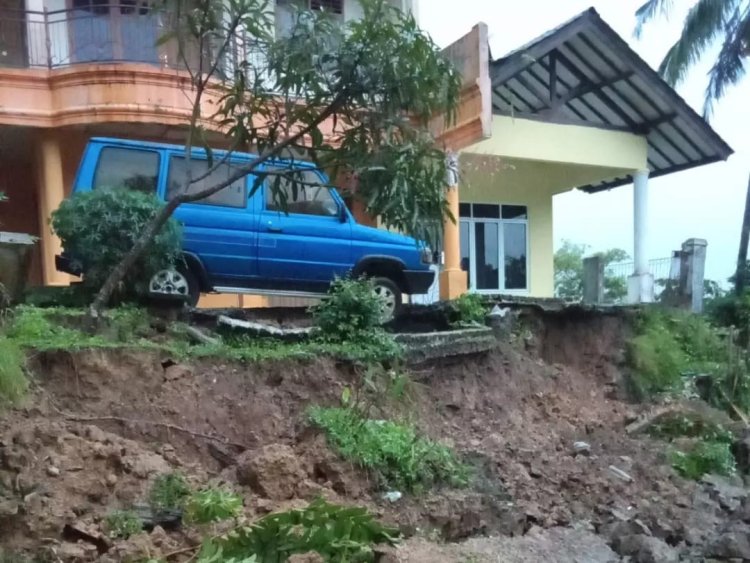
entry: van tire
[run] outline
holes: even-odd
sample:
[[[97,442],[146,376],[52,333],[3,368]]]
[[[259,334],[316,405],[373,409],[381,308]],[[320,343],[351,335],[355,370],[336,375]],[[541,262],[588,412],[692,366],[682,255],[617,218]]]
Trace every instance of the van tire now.
[[[180,273],[184,276],[188,284],[188,294],[186,304],[192,308],[195,308],[200,298],[201,293],[199,279],[192,270],[192,269],[186,266],[182,266],[177,268]]]
[[[384,305],[381,319],[383,323],[389,322],[398,315],[402,306],[403,296],[402,291],[394,281],[385,277],[372,277],[371,282],[375,289],[375,293],[384,299]]]

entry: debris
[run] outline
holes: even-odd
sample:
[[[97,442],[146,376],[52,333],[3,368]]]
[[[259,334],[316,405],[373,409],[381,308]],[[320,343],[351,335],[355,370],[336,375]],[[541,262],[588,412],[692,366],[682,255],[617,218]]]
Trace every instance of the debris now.
[[[633,481],[633,478],[629,474],[613,465],[608,466],[608,470],[611,475],[628,483]]]
[[[53,465],[49,465],[51,466],[47,466],[46,471],[48,475],[52,477],[56,477],[60,475],[60,469]]]
[[[191,326],[187,326],[185,330],[187,335],[193,340],[201,344],[215,345],[219,345],[220,341],[203,333],[200,329]]]
[[[308,339],[314,331],[314,327],[294,328],[284,329],[257,322],[245,321],[229,317],[221,314],[216,321],[221,326],[227,327],[232,330],[248,333],[255,336],[262,337],[272,337],[287,341],[300,341]]]
[[[387,501],[391,503],[392,503],[396,502],[402,498],[402,493],[399,491],[392,491],[385,493],[382,498]]]
[[[590,444],[584,441],[577,441],[573,443],[573,450],[576,455],[586,455],[590,454],[591,446]]]
[[[236,455],[233,454],[230,449],[222,444],[211,442],[208,443],[208,451],[212,457],[218,461],[222,468],[225,468],[234,465],[236,462]]]

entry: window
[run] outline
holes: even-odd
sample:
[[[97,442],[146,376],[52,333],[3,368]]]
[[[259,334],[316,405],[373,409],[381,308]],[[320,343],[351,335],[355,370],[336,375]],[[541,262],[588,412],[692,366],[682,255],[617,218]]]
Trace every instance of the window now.
[[[329,216],[338,216],[339,207],[326,186],[320,185],[320,178],[313,172],[308,170],[299,172],[299,178],[296,184],[286,177],[276,176],[270,176],[266,182],[266,210],[274,211],[298,214]],[[272,188],[278,181],[278,191]]]
[[[247,200],[246,191],[246,178],[243,177],[221,190],[205,199],[198,200],[192,203],[240,208],[245,208]],[[188,167],[186,158],[181,156],[173,156],[170,161],[167,191],[167,198],[171,198],[180,193],[186,183]],[[195,193],[208,188],[228,179],[236,170],[235,166],[225,163],[220,165],[207,177],[188,186],[188,193]],[[210,168],[207,160],[191,158],[190,169],[193,178],[199,177],[206,173]]]
[[[343,14],[343,0],[310,0],[310,8],[313,10],[324,10],[331,13],[339,15]]]
[[[305,1],[285,0],[276,0],[275,21],[276,19],[276,33],[277,37],[287,37],[290,33],[295,23],[293,5],[295,5],[314,10],[323,10],[330,14],[337,16],[343,16],[343,0],[309,0]]]
[[[482,292],[524,291],[528,289],[528,258],[527,254],[528,235],[527,230],[528,216],[527,207],[518,205],[480,204],[461,203],[459,207],[460,222],[461,266],[468,274],[470,288]]]
[[[159,154],[155,151],[126,148],[106,147],[101,151],[94,178],[93,189],[105,187],[112,188],[125,188],[147,193],[156,193],[159,167]]]

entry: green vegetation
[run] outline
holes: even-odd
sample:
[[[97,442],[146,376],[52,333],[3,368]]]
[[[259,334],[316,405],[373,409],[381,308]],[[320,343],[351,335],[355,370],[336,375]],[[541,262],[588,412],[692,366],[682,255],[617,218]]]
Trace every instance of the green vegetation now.
[[[716,330],[705,318],[678,311],[654,310],[643,311],[635,327],[636,335],[629,341],[627,349],[628,361],[632,372],[630,377],[631,391],[640,399],[656,393],[679,390],[684,383],[683,376],[696,373],[717,373],[726,355],[724,343]]]
[[[670,440],[682,437],[697,438],[705,441],[731,444],[734,439],[732,432],[716,422],[711,421],[702,416],[689,412],[676,412],[662,416],[647,429],[648,434],[655,437]]]
[[[327,297],[311,309],[314,322],[326,339],[333,341],[345,341],[354,339],[359,335],[379,330],[381,323],[381,302],[374,290],[374,286],[369,279],[353,279],[341,278],[335,280],[331,285]]]
[[[126,539],[133,535],[140,533],[143,529],[143,525],[141,520],[137,514],[131,511],[122,511],[118,510],[108,514],[105,520],[105,527],[110,538]]]
[[[735,461],[728,443],[724,442],[704,441],[699,441],[690,451],[686,452],[676,450],[671,452],[670,459],[673,467],[684,477],[697,480],[706,474],[733,475],[736,470]]]
[[[52,213],[51,225],[61,240],[66,251],[73,257],[81,261],[84,286],[91,291],[97,290],[104,282],[112,270],[131,249],[149,222],[164,206],[156,196],[148,192],[140,191],[135,186],[115,187],[111,189],[99,189],[64,200],[60,207]],[[181,245],[181,232],[178,224],[173,218],[164,225],[133,267],[129,269],[116,294],[119,299],[133,299],[147,294],[149,280],[157,271],[174,266],[180,257]]]
[[[469,481],[469,471],[466,465],[460,462],[450,448],[418,435],[417,431],[411,426],[390,421],[365,419],[357,410],[350,408],[333,408],[313,407],[309,413],[312,423],[324,430],[332,446],[345,458],[371,471],[379,480],[382,487],[393,488],[413,492],[417,492],[442,483],[454,486],[466,486]]]
[[[479,294],[473,293],[467,293],[450,302],[451,314],[450,323],[455,326],[477,324],[484,324],[485,318],[487,311],[483,299]]]
[[[186,516],[188,521],[200,524],[212,523],[238,517],[242,513],[243,502],[242,498],[226,488],[207,488],[191,494],[185,503]]]
[[[184,476],[179,473],[169,473],[160,475],[156,478],[151,488],[149,495],[149,503],[152,509],[156,511],[169,511],[183,508],[191,492],[188,484]]]
[[[306,508],[270,514],[251,524],[241,526],[222,536],[205,540],[196,560],[200,563],[214,563],[241,562],[276,563],[287,560],[291,555],[316,552],[326,561],[355,562],[374,562],[373,545],[395,543],[398,533],[396,529],[386,527],[377,522],[365,509],[336,506],[317,499]]]
[[[23,369],[25,361],[25,356],[23,352],[16,342],[6,337],[0,336],[0,407],[6,404],[14,404],[24,396],[29,384]]]

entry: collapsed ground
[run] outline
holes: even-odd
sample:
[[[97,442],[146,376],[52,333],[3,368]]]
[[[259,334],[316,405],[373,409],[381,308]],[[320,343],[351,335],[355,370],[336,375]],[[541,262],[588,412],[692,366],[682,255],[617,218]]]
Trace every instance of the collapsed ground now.
[[[161,526],[120,541],[106,537],[105,517],[116,510],[142,506],[158,476],[179,471],[193,488],[224,482],[244,499],[243,515],[251,520],[272,512],[302,507],[319,496],[335,504],[364,506],[387,524],[397,526],[406,539],[397,549],[377,552],[384,561],[618,561],[623,554],[644,561],[670,561],[682,557],[743,558],[748,552],[750,502],[741,480],[710,478],[704,484],[684,479],[670,466],[665,441],[625,430],[656,407],[628,403],[621,380],[625,343],[632,328],[627,316],[563,314],[529,317],[489,354],[448,359],[407,369],[397,364],[391,367],[409,375],[397,396],[387,396],[370,406],[373,418],[408,420],[427,436],[452,447],[472,469],[469,487],[441,486],[418,492],[383,490],[371,475],[339,456],[309,420],[311,406],[337,406],[360,385],[364,367],[327,357],[246,362],[228,359],[178,357],[164,349],[51,350],[33,353],[28,364],[35,383],[22,407],[0,414],[0,544],[7,553],[40,555],[62,561],[108,560],[189,559],[206,530],[189,526],[166,530]]]

